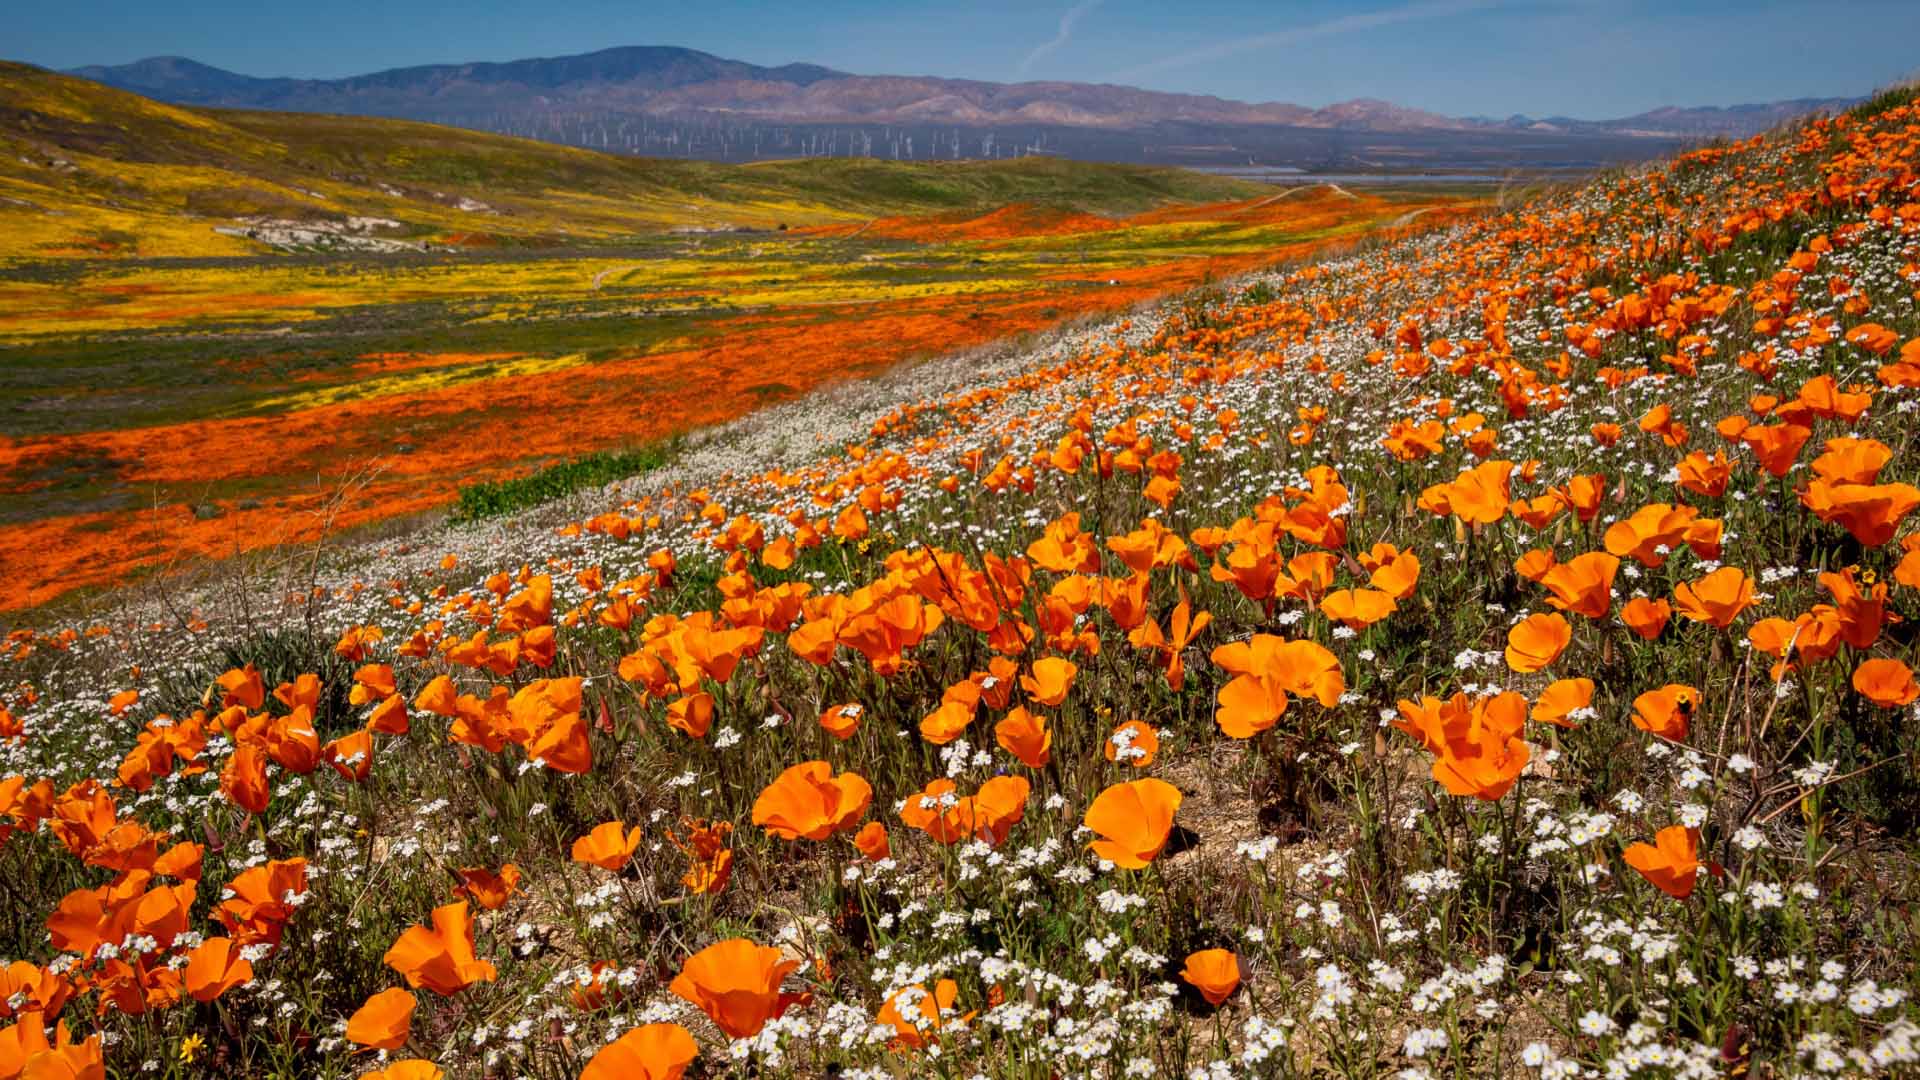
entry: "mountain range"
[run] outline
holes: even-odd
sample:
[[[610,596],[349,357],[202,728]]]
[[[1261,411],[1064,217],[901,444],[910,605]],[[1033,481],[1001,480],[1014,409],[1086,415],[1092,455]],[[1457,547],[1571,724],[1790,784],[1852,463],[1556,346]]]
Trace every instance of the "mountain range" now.
[[[566,57],[409,67],[338,79],[255,78],[173,56],[68,72],[174,104],[381,116],[429,121],[628,153],[730,160],[826,155],[925,159],[1009,157],[1038,153],[1111,160],[1328,169],[1504,165],[1578,166],[1655,156],[1686,140],[1744,136],[1807,113],[1842,108],[1855,99],[1807,99],[1723,108],[1667,108],[1613,120],[1453,118],[1368,98],[1315,108],[1280,102],[1253,103],[1115,85],[1047,81],[1010,84],[951,78],[852,74],[805,63],[765,67],[677,47],[631,46]]]

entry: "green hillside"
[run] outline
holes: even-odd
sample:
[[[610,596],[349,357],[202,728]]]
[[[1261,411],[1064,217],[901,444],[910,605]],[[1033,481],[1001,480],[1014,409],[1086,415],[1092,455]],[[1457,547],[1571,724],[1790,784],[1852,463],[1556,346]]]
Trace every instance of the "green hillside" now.
[[[1249,197],[1263,188],[1183,170],[1035,159],[937,164],[821,158],[740,166],[617,156],[424,123],[360,117],[180,108],[26,65],[0,62],[0,258],[24,259],[95,255],[174,256],[251,254],[264,250],[261,242],[215,228],[287,233],[280,244],[374,248],[425,243],[580,244],[668,231],[813,225],[1028,202],[1103,214],[1130,213],[1173,202],[1207,202]]]

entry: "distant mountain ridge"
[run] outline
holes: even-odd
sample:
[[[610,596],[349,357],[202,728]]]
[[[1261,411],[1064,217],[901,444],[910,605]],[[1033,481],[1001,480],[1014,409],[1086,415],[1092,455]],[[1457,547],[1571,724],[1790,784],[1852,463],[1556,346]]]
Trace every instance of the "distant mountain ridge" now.
[[[1645,137],[1709,138],[1714,137],[1743,138],[1812,113],[1840,111],[1859,103],[1860,97],[1846,98],[1807,98],[1719,107],[1664,107],[1627,117],[1603,121],[1590,121],[1558,116],[1540,119],[1519,115],[1498,121],[1475,118],[1472,122],[1517,130],[1548,131],[1558,133],[1606,133]]]
[[[770,68],[670,46],[625,46],[574,56],[408,67],[337,79],[255,78],[178,57],[155,57],[125,65],[76,68],[72,74],[176,104],[386,116],[443,123],[627,152],[728,159],[820,154],[907,157],[997,157],[1037,151],[1079,156],[1122,154],[1127,161],[1214,149],[1222,162],[1286,157],[1276,140],[1328,156],[1327,163],[1368,164],[1367,147],[1349,146],[1338,137],[1348,134],[1429,137],[1455,133],[1485,138],[1544,135],[1672,142],[1703,137],[1746,135],[1810,111],[1843,107],[1854,99],[1811,99],[1724,108],[1666,108],[1613,121],[1454,118],[1368,98],[1316,108],[1281,102],[1249,103],[1205,95],[1168,93],[1116,85],[1045,81],[1012,83],[916,76],[856,75],[802,62]],[[1624,146],[1595,151],[1604,160],[1649,156],[1670,148],[1665,144],[1638,152]],[[1121,136],[1140,136],[1134,153]],[[1331,136],[1301,140],[1310,131]]]
[[[184,57],[154,57],[119,66],[91,66],[64,72],[181,104],[250,107],[292,106],[369,95],[470,93],[488,86],[554,91],[587,86],[619,84],[639,91],[658,92],[692,84],[729,81],[762,81],[802,86],[845,75],[817,65],[795,64],[766,68],[675,47],[631,46],[566,57],[416,66],[330,80],[247,76],[215,68]]]

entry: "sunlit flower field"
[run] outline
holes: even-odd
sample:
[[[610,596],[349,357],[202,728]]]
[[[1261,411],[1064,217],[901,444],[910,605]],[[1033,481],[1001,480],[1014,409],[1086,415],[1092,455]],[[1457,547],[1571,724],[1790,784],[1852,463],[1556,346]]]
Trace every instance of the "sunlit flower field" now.
[[[284,544],[445,507],[465,484],[507,478],[591,452],[650,447],[841,380],[861,379],[904,362],[1052,329],[1368,237],[1438,225],[1472,205],[1459,191],[1410,188],[1360,194],[1319,184],[1233,201],[1178,205],[1110,218],[1025,207],[775,231],[637,237],[629,247],[482,251],[404,258],[269,255],[231,261],[63,259],[8,263],[6,216],[0,214],[0,409],[0,499],[11,504],[0,518],[0,612],[44,604],[80,589],[102,590],[159,567]]]
[[[1073,334],[949,386],[928,376],[865,399],[857,431],[801,455],[766,427],[571,516],[415,536],[345,562],[319,560],[294,595],[183,594],[98,625],[14,632],[3,664],[4,953],[0,1078],[144,1076],[1076,1078],[1913,1076],[1920,1071],[1920,787],[1913,629],[1919,625],[1920,105],[1895,91],[1848,114],[1672,161]]]

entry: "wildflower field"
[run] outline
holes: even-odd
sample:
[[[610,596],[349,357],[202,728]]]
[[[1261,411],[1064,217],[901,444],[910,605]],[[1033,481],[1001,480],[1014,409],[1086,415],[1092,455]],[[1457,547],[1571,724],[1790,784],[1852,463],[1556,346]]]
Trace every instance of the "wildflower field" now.
[[[215,558],[445,506],[461,484],[516,475],[580,454],[644,446],[906,360],[977,347],[1393,230],[1434,227],[1484,196],[1440,187],[1348,191],[1323,184],[1283,190],[1191,172],[1039,160],[941,166],[815,160],[747,167],[631,160],[397,121],[178,110],[88,83],[0,67],[0,114],[34,117],[0,141],[0,560],[9,568],[0,610],[23,608],[190,558]],[[264,250],[273,229],[236,210],[272,190],[289,227],[347,213],[430,251]]]
[[[935,365],[767,414],[828,441],[822,449],[743,437],[552,513],[421,532],[320,559],[294,595],[185,594],[93,624],[14,631],[4,659],[4,968],[0,1076],[1121,1078],[1910,1076],[1920,1070],[1915,638],[1920,577],[1913,438],[1920,360],[1920,104],[1896,91],[1849,113],[1594,182],[1079,329],[989,365]],[[378,379],[437,369],[382,357]]]

